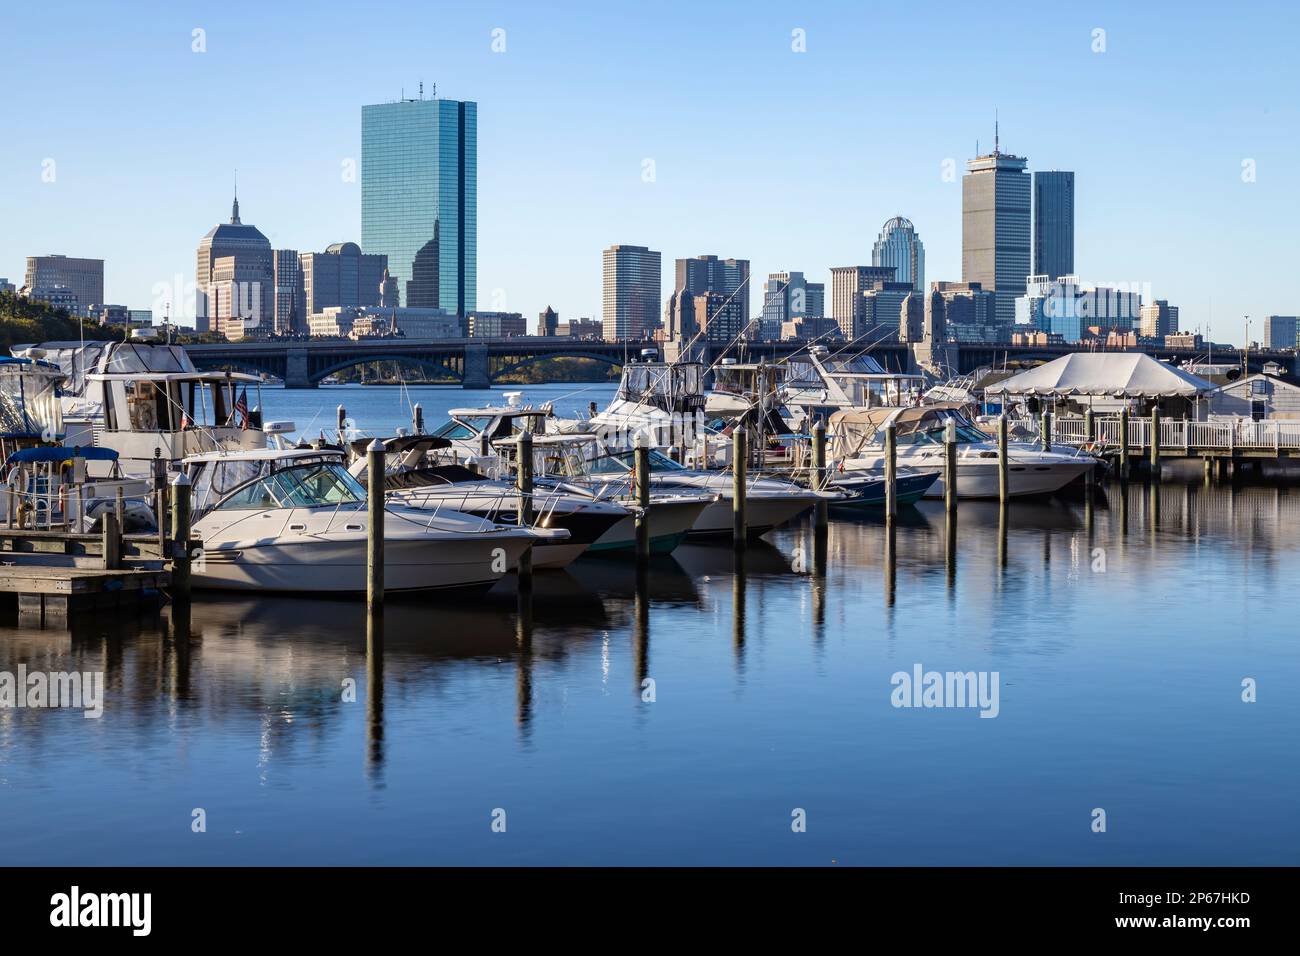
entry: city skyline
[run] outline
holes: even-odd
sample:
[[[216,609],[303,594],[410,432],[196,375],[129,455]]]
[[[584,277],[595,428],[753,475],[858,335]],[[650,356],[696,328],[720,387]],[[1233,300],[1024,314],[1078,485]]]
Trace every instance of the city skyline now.
[[[1176,19],[1099,3],[1083,18],[1051,11],[1014,35],[937,21],[926,48],[902,54],[874,41],[882,60],[935,68],[934,82],[889,93],[905,132],[889,151],[858,149],[871,135],[835,121],[844,97],[870,105],[880,95],[868,81],[844,74],[859,44],[903,30],[902,15],[888,10],[867,18],[838,3],[806,13],[763,4],[743,24],[709,11],[692,37],[679,38],[669,17],[642,14],[645,51],[615,57],[604,46],[613,20],[595,7],[568,19],[511,6],[488,17],[461,10],[410,13],[408,30],[340,32],[308,25],[302,50],[263,57],[289,12],[267,11],[269,30],[254,34],[238,26],[244,3],[200,16],[159,7],[149,26],[127,34],[111,17],[90,7],[61,33],[57,53],[66,63],[53,87],[61,122],[25,133],[21,146],[0,159],[6,229],[0,239],[0,275],[18,276],[27,256],[53,252],[105,260],[105,300],[157,311],[159,286],[176,314],[192,298],[194,244],[229,205],[231,175],[238,166],[246,221],[256,222],[276,249],[315,250],[337,241],[360,241],[360,106],[427,92],[480,104],[477,305],[533,315],[549,303],[565,316],[600,316],[602,295],[595,253],[615,243],[659,249],[670,260],[710,249],[749,259],[758,277],[799,266],[811,281],[828,283],[832,266],[867,262],[880,223],[901,212],[926,239],[926,280],[961,280],[961,176],[965,162],[991,144],[994,109],[1000,110],[1003,148],[1029,158],[1031,171],[1058,168],[1077,172],[1076,260],[1081,278],[1098,284],[1149,283],[1150,296],[1179,304],[1186,329],[1202,328],[1212,306],[1215,339],[1241,342],[1244,317],[1296,312],[1286,281],[1290,259],[1289,223],[1300,210],[1286,173],[1296,145],[1293,65],[1258,52],[1266,7],[1224,25],[1207,7],[1189,7]],[[676,76],[656,78],[636,110],[613,114],[631,73],[659,76],[655,51],[668,41],[700,48],[709,36],[708,77],[744,67],[753,105],[798,111],[830,138],[762,155],[743,135],[687,141],[676,131],[707,113]],[[313,78],[350,48],[381,37],[391,43],[382,66],[334,88],[333,95],[276,110],[256,110],[256,95],[293,75]],[[253,104],[236,148],[212,149],[209,114],[192,109],[197,92],[216,82]],[[34,93],[39,64],[57,51],[30,12],[18,10],[12,28],[33,38],[8,60],[6,89]],[[115,133],[119,119],[92,107],[98,97],[137,98],[153,133],[125,140]],[[979,60],[1026,54],[1013,75],[993,75],[977,90],[946,82]],[[1230,94],[1213,80],[1215,64],[1230,64],[1238,81]],[[1149,95],[1137,112],[1127,98],[1136,83]],[[107,50],[121,68],[93,69]],[[788,207],[771,199],[774,189],[790,194]],[[1095,29],[1104,29],[1104,51],[1095,52]],[[1158,113],[1162,136],[1146,135]],[[206,50],[191,51],[201,28]],[[557,59],[555,50],[586,53]]]

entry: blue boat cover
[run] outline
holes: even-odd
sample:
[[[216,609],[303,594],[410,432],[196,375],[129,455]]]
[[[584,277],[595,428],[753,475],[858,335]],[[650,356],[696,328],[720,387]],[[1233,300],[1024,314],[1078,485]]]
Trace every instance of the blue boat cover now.
[[[100,461],[115,461],[118,457],[118,453],[112,449],[97,447],[73,448],[62,446],[39,446],[14,451],[8,458],[6,464],[11,465],[22,463],[67,461],[77,457]]]

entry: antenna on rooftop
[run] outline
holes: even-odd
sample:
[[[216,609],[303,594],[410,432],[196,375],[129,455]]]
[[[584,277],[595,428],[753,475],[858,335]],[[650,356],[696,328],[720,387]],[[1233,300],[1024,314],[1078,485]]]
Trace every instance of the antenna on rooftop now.
[[[998,111],[995,107],[995,144],[994,155],[1000,155],[1000,145],[999,128]]]
[[[419,83],[419,98],[422,102],[424,98],[423,83],[422,79]]]

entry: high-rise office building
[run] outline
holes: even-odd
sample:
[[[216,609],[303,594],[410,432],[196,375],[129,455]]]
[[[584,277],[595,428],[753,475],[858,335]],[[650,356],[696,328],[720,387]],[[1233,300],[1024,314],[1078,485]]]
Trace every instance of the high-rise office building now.
[[[1074,274],[1074,173],[1069,171],[1042,171],[1033,173],[1033,275],[1046,275],[1052,279]]]
[[[274,319],[274,257],[270,241],[254,226],[241,223],[237,196],[233,201],[230,221],[216,226],[205,235],[198,246],[196,269],[196,329],[201,332],[214,331],[225,335],[226,331],[217,320],[217,310],[211,298],[210,289],[214,281],[217,260],[233,258],[225,280],[253,283],[249,288],[233,291],[226,287],[223,310],[226,316],[237,315],[251,328],[263,324],[270,328]]]
[[[660,319],[661,293],[661,254],[642,246],[614,245],[603,251],[603,309],[602,314],[604,338],[610,340],[644,338],[658,326]]]
[[[273,251],[274,289],[274,327],[276,334],[306,333],[308,329],[308,314],[304,309],[303,277],[298,251],[289,249],[278,249]]]
[[[942,303],[942,322],[947,340],[962,342],[1010,342],[1013,323],[999,324],[996,317],[996,308],[993,293],[983,289],[979,282],[936,281],[931,284],[932,294],[928,308],[934,308],[934,297],[938,296]]]
[[[790,271],[769,274],[764,287],[762,315],[763,338],[782,337],[785,324],[802,319],[819,319],[824,316],[825,302],[825,284],[808,282],[803,272]]]
[[[1168,300],[1154,300],[1151,304],[1141,306],[1139,332],[1142,336],[1161,339],[1179,333],[1179,307],[1169,305]]]
[[[910,283],[916,291],[924,291],[924,250],[923,245],[911,221],[900,216],[891,219],[884,224],[872,251],[872,264],[877,267],[892,266],[895,270],[894,281]]]
[[[1105,331],[1127,332],[1140,320],[1141,304],[1139,293],[1104,287],[1095,287],[1082,283],[1077,276],[1067,275],[1054,280],[1044,276],[1028,276],[1025,294],[1015,301],[1017,332],[1033,329],[1052,335],[1060,335],[1064,342],[1080,342],[1086,329],[1095,328]]]
[[[90,315],[92,306],[103,304],[104,292],[104,260],[52,255],[27,257],[25,285],[29,293],[46,290],[66,290],[76,297],[75,311],[83,315]]]
[[[750,260],[727,259],[722,261],[715,255],[702,255],[676,260],[675,290],[684,289],[694,297],[709,292],[719,292],[738,301],[743,315],[749,316],[750,293],[749,286]]]
[[[318,314],[328,307],[378,306],[388,265],[386,256],[379,254],[364,254],[356,243],[344,242],[330,245],[324,253],[303,253],[300,257],[304,301],[307,316]]]
[[[967,173],[963,178],[962,278],[968,282],[980,282],[983,288],[994,292],[998,322],[1010,323],[1015,320],[1016,299],[1024,294],[1031,267],[1031,178],[1026,171],[1027,158],[1001,153],[995,136],[995,152],[969,160]]]
[[[1297,316],[1291,316],[1271,315],[1266,318],[1264,333],[1264,347],[1274,349],[1297,348],[1297,332],[1300,327],[1300,321]]]
[[[864,291],[878,282],[895,282],[894,266],[846,266],[832,268],[832,316],[837,322],[845,339],[852,341],[866,332]]]
[[[403,290],[408,306],[448,309],[463,317],[476,309],[477,175],[476,103],[424,98],[363,107],[361,174],[362,210],[362,248],[366,254],[385,255],[392,275]]]

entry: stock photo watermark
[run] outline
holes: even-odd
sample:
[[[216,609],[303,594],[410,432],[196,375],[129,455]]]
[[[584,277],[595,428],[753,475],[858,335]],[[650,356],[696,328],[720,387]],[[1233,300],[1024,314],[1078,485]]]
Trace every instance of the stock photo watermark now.
[[[911,672],[899,671],[893,674],[890,682],[894,689],[890,694],[892,706],[899,709],[920,708],[960,708],[978,709],[980,718],[996,718],[1000,711],[1000,673],[996,671],[979,671],[953,672],[926,671],[921,663],[915,663]]]
[[[28,671],[25,664],[20,664],[16,672],[0,671],[0,709],[81,709],[86,719],[97,719],[103,716],[104,692],[104,674],[99,671],[78,672],[74,671]]]

